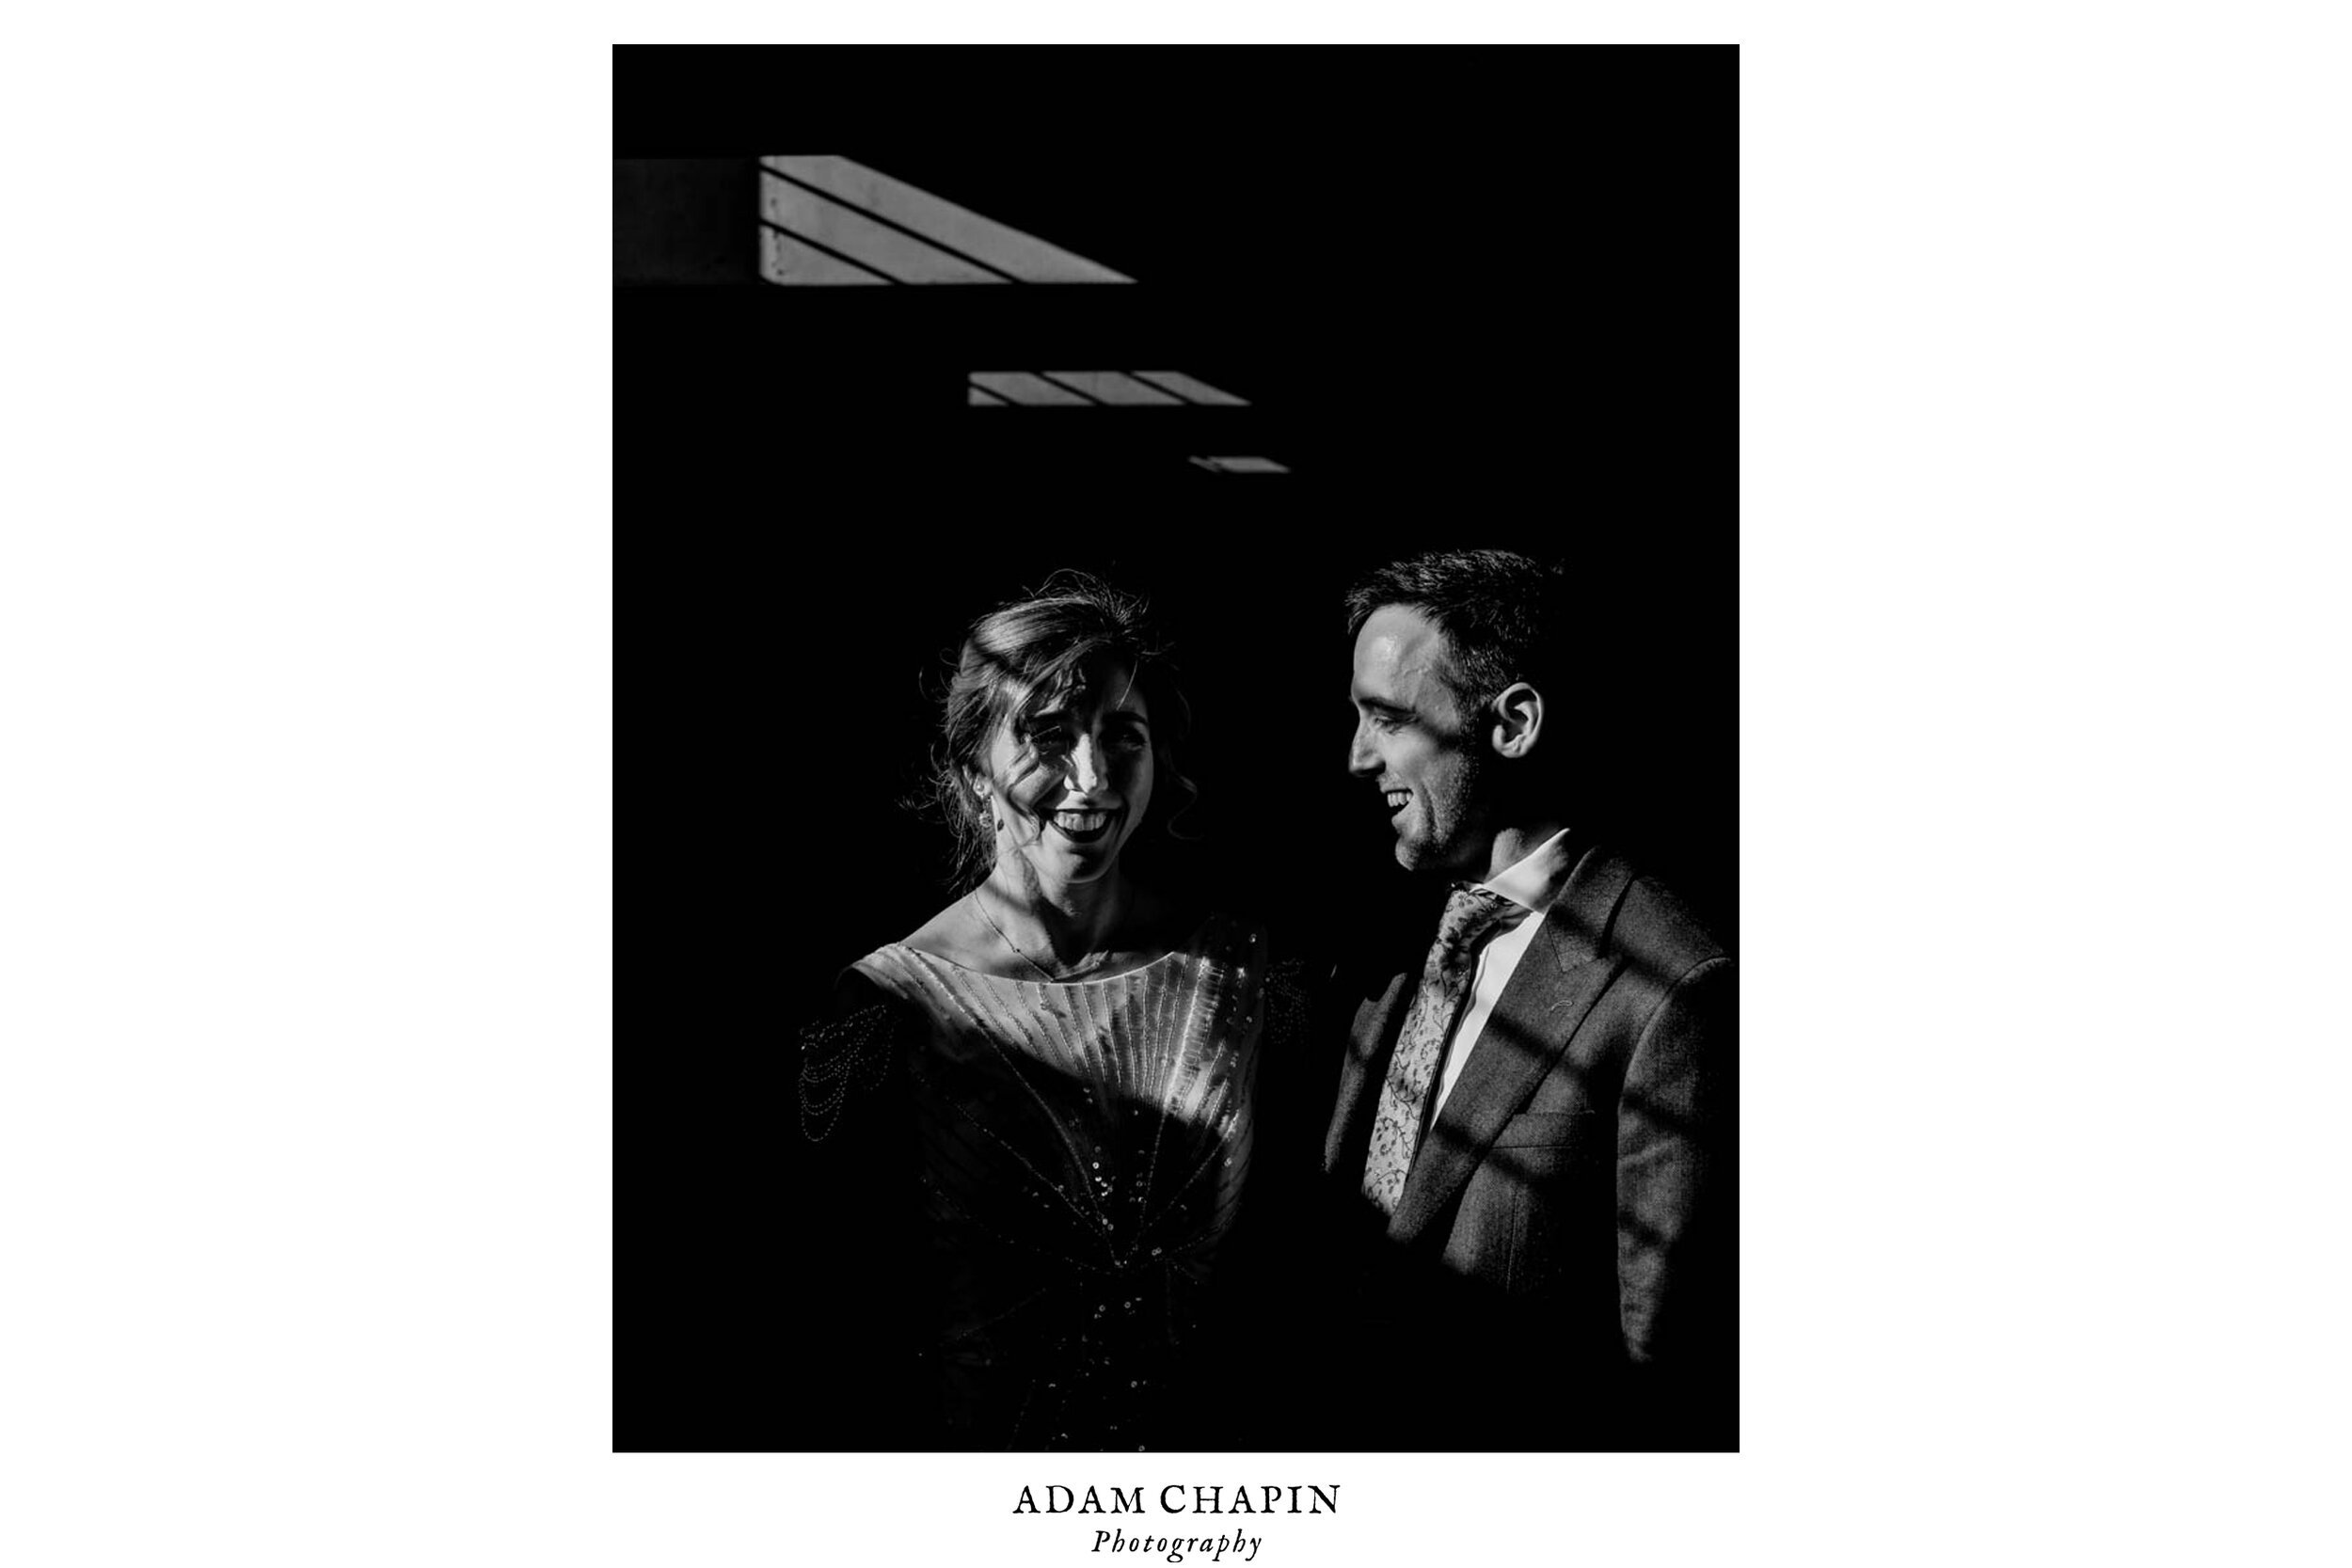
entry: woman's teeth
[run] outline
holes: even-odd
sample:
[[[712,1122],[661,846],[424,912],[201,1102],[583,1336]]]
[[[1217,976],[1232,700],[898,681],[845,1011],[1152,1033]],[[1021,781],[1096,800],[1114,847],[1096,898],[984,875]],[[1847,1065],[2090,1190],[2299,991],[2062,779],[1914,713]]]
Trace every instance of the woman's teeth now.
[[[1107,823],[1110,814],[1104,810],[1089,811],[1057,811],[1051,819],[1057,826],[1069,832],[1083,833],[1098,831]]]

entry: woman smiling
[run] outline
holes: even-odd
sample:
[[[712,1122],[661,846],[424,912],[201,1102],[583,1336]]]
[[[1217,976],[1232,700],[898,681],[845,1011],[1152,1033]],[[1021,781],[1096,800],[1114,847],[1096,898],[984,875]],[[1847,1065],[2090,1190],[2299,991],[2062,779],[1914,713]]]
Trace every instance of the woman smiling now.
[[[1000,608],[971,626],[948,687],[930,793],[956,835],[961,895],[909,935],[865,957],[844,975],[834,1021],[805,1039],[801,1077],[803,1127],[813,1139],[881,1140],[901,1153],[863,1177],[885,1234],[909,1224],[920,1237],[905,1330],[914,1364],[906,1447],[1162,1448],[1194,1402],[1178,1397],[1205,1322],[1214,1260],[1234,1220],[1251,1149],[1253,1081],[1268,991],[1263,932],[1190,909],[1133,880],[1125,853],[1140,835],[1161,835],[1194,788],[1179,768],[1189,712],[1139,602],[1078,574],[1057,574],[1037,596]]]

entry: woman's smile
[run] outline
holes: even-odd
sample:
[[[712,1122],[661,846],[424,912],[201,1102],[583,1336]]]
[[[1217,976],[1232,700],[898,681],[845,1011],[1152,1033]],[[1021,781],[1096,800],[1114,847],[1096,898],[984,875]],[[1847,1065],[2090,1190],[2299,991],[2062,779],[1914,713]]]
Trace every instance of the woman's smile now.
[[[1053,829],[1074,843],[1089,845],[1101,841],[1113,831],[1124,812],[1099,808],[1064,808],[1053,812],[1048,819]]]

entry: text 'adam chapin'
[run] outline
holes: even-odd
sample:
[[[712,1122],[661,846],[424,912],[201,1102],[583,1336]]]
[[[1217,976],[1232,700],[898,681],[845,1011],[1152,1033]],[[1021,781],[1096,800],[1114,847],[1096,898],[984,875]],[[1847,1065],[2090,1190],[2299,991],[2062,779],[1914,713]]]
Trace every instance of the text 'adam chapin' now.
[[[1158,1488],[1158,1511],[1168,1513],[1337,1513],[1339,1485],[1223,1486],[1173,1483]],[[1038,1502],[1038,1490],[1025,1484],[1011,1511],[1015,1513],[1145,1513],[1145,1487],[1086,1487],[1082,1494],[1068,1486],[1056,1483],[1043,1486],[1044,1504]]]

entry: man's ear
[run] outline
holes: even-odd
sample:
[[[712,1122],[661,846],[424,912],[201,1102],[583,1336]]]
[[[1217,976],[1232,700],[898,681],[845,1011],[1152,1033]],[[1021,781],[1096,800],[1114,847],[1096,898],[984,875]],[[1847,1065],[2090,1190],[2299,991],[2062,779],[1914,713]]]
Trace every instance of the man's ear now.
[[[1505,689],[1493,702],[1491,710],[1495,720],[1489,736],[1497,754],[1513,759],[1527,757],[1539,739],[1544,719],[1544,704],[1540,693],[1530,683],[1518,682]]]

